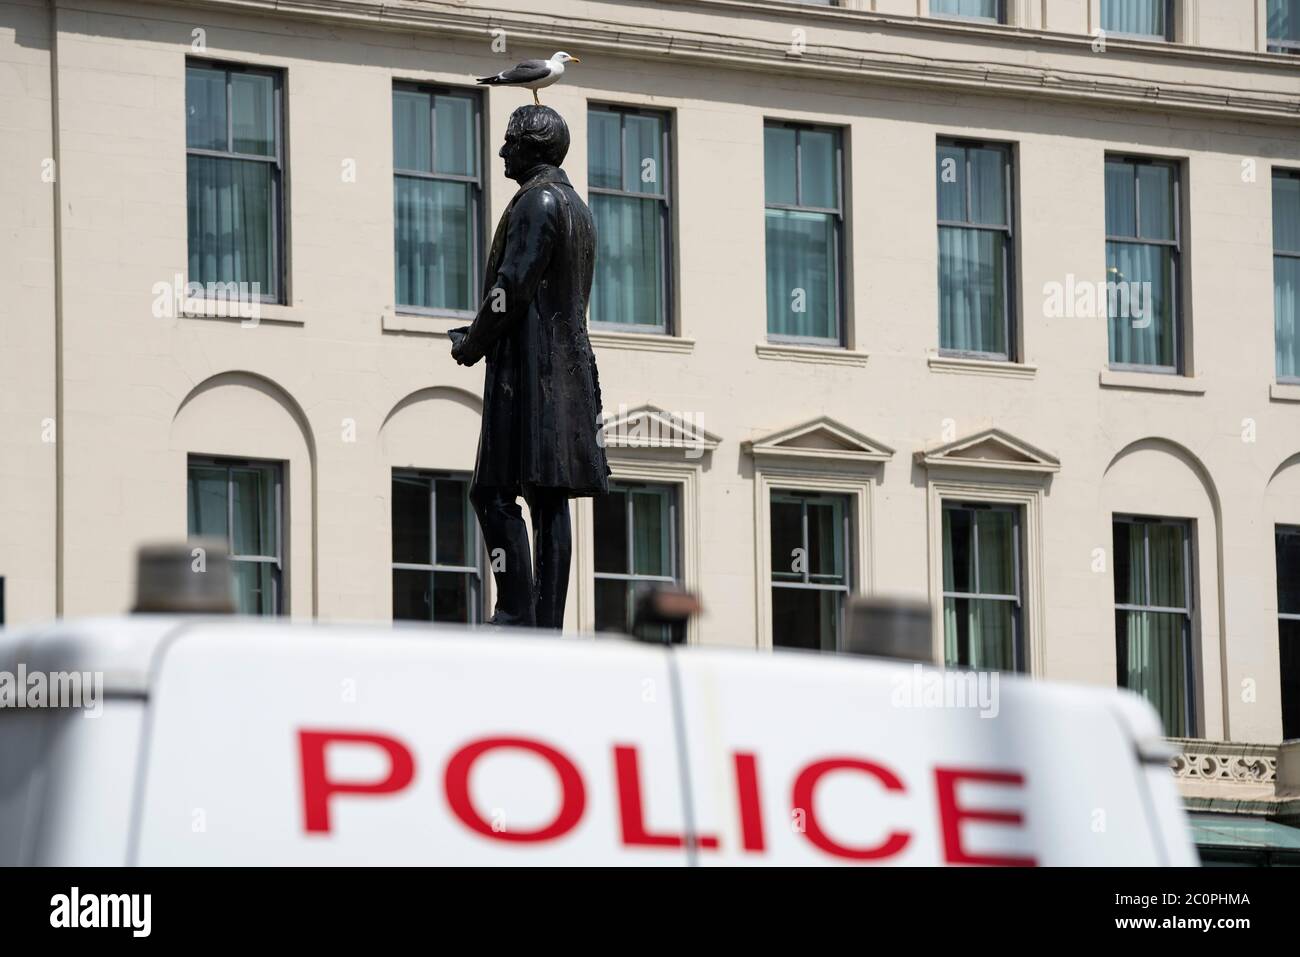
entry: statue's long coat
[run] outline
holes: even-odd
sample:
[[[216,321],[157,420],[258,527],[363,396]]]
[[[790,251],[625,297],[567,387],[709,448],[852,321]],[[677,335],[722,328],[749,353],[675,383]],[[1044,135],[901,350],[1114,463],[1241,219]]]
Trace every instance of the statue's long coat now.
[[[607,492],[609,471],[603,445],[597,438],[601,401],[597,368],[584,321],[592,282],[595,251],[595,230],[592,216],[562,170],[547,165],[523,183],[497,226],[485,274],[484,300],[461,346],[462,359],[472,361],[487,356],[483,414],[474,485],[521,490],[525,486],[563,490],[573,497]]]

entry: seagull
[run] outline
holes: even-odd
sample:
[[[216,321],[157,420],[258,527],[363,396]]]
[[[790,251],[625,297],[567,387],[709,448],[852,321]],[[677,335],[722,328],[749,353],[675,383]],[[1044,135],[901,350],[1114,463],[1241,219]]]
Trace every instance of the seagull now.
[[[507,85],[520,86],[532,90],[535,104],[540,105],[537,91],[558,82],[564,74],[566,62],[580,63],[579,59],[564,51],[554,53],[549,60],[530,59],[522,61],[512,68],[492,76],[477,78],[477,83],[484,85]]]

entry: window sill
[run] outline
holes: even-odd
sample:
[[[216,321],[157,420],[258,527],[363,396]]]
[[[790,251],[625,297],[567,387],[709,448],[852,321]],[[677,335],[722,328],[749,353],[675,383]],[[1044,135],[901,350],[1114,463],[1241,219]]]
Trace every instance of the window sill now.
[[[260,303],[255,304],[222,302],[209,305],[199,303],[197,309],[185,309],[178,314],[180,318],[198,320],[236,323],[248,327],[264,324],[294,326],[302,327],[306,322],[299,316],[295,316],[291,307],[280,304]],[[257,317],[243,317],[238,314],[240,309],[248,310],[256,306],[258,313]]]
[[[1275,382],[1270,385],[1270,398],[1273,401],[1286,402],[1300,402],[1300,383],[1279,383]]]
[[[1107,368],[1100,371],[1099,383],[1102,388],[1110,388],[1169,393],[1177,393],[1195,395],[1203,395],[1207,391],[1199,378],[1173,374],[1126,371],[1118,371]]]
[[[1031,379],[1036,376],[1037,366],[1005,360],[990,360],[932,354],[927,357],[928,366],[932,372],[947,374],[974,374],[1017,379]]]
[[[867,363],[869,354],[844,348],[823,347],[764,342],[756,344],[756,354],[760,359],[802,362],[820,364],[831,364],[861,367]]]
[[[592,345],[599,348],[654,352],[686,354],[693,352],[696,340],[663,334],[618,332],[605,329],[589,329],[588,334]]]
[[[381,327],[383,332],[406,333],[446,337],[449,330],[472,324],[473,316],[459,316],[407,313],[396,313],[385,311],[382,315]]]

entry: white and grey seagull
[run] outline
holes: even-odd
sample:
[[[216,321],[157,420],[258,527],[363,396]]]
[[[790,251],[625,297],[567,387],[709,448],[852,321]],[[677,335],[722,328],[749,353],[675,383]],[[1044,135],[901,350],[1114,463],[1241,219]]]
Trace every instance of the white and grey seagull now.
[[[549,60],[531,59],[522,61],[510,69],[492,76],[477,78],[477,83],[485,85],[504,85],[519,86],[529,89],[533,92],[535,104],[541,105],[537,91],[558,82],[564,74],[566,62],[580,63],[579,59],[561,50],[552,55]]]

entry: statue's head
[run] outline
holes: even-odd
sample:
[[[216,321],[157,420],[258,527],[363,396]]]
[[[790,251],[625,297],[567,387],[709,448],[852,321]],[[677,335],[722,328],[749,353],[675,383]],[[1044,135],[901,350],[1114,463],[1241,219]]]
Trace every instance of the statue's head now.
[[[559,113],[549,107],[537,105],[526,105],[515,110],[509,119],[504,143],[498,155],[505,161],[505,172],[508,177],[517,180],[531,169],[543,163],[559,167],[567,154],[570,140],[567,125]]]

